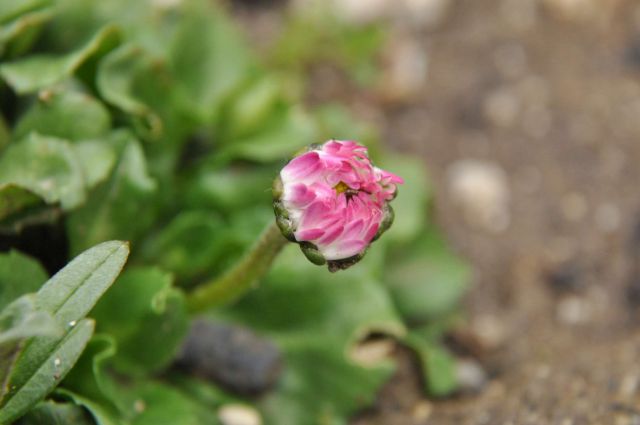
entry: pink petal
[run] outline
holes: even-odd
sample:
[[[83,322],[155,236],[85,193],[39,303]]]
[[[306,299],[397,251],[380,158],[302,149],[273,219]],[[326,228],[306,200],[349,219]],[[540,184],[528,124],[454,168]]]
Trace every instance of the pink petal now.
[[[300,241],[313,241],[327,259],[334,260],[346,258],[357,254],[366,248],[379,229],[383,215],[382,211],[385,203],[394,196],[397,184],[402,184],[403,180],[396,175],[384,170],[374,167],[368,157],[367,149],[356,142],[348,140],[329,140],[318,149],[303,154],[289,162],[281,172],[284,188],[284,202],[296,229],[295,236]],[[351,189],[348,193],[338,193],[334,187],[342,182]]]
[[[330,211],[325,203],[320,201],[316,201],[311,204],[304,212],[301,221],[301,228],[315,228],[325,220],[330,213]]]
[[[320,239],[318,241],[319,244],[326,245],[330,244],[336,240],[343,232],[344,227],[342,226],[337,226],[332,229],[327,231],[324,236]]]
[[[371,241],[377,233],[379,228],[380,224],[378,221],[377,223],[373,223],[373,224],[368,230],[363,239],[367,244],[371,242]]]
[[[309,241],[314,240],[319,238],[325,234],[325,231],[322,229],[308,229],[304,230],[295,232],[295,236],[296,240],[301,241]]]
[[[303,183],[299,183],[291,186],[291,189],[287,192],[286,200],[294,204],[298,207],[303,207],[307,205],[312,202],[316,198],[316,194],[311,190]]]
[[[364,250],[367,245],[364,241],[358,240],[350,240],[344,241],[337,242],[330,246],[324,256],[329,260],[336,260],[348,258],[358,254]]]
[[[307,176],[318,170],[321,166],[319,154],[315,151],[311,151],[297,157],[292,160],[282,169],[281,174],[287,180],[298,180]]]
[[[364,227],[364,221],[363,219],[359,219],[349,223],[346,227],[344,231],[345,238],[354,239],[358,237],[362,231]]]
[[[339,152],[342,146],[338,141],[334,140],[330,140],[324,144],[322,149],[326,152],[331,154],[335,154]]]
[[[375,170],[379,171],[382,179],[387,181],[388,182],[396,184],[404,184],[404,180],[400,177],[396,175],[385,170],[379,169]]]

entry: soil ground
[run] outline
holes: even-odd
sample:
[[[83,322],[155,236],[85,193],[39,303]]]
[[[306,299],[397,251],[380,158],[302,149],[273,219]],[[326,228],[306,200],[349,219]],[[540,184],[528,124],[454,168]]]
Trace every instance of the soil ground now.
[[[419,387],[408,364],[382,392],[378,406],[358,424],[576,424],[640,424],[640,331],[637,312],[640,284],[640,71],[640,10],[636,2],[594,2],[592,16],[571,16],[571,10],[561,14],[551,6],[539,9],[526,25],[514,25],[503,1],[458,1],[441,27],[428,35],[430,71],[422,97],[411,105],[389,111],[386,135],[398,148],[422,154],[435,183],[437,216],[455,247],[476,266],[476,283],[467,300],[471,329],[491,339],[493,346],[477,355],[493,378],[477,395],[421,404]],[[510,196],[510,224],[504,231],[493,233],[468,225],[451,198],[447,174],[449,165],[461,158],[478,158],[504,169]],[[498,95],[516,112],[503,118],[489,106]]]
[[[436,195],[435,219],[443,226],[452,245],[475,266],[474,286],[465,302],[470,324],[453,341],[482,365],[490,380],[478,391],[445,400],[425,400],[410,356],[400,353],[401,367],[390,383],[381,391],[377,405],[354,420],[355,425],[470,424],[527,425],[640,424],[640,136],[640,5],[634,0],[452,0],[448,13],[433,28],[412,33],[427,48],[429,76],[421,89],[403,102],[378,102],[372,107],[379,118],[387,141],[396,149],[421,155],[431,175]],[[453,198],[450,167],[460,159],[476,159],[502,170],[507,197],[508,224],[496,230],[470,222]],[[334,100],[341,89],[331,90],[317,80],[317,97]],[[375,101],[362,92],[350,101],[356,106]]]

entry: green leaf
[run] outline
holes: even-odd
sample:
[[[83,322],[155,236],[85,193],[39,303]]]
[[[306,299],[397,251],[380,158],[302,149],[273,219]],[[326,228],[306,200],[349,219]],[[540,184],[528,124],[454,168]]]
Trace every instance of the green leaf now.
[[[172,276],[155,268],[136,268],[128,270],[118,279],[118,283],[99,302],[92,313],[99,323],[99,331],[108,333],[114,337],[118,345],[118,351],[112,362],[115,367],[130,374],[139,375],[155,372],[165,367],[173,360],[186,333],[188,321],[183,293],[172,287]]]
[[[27,346],[17,362],[9,383],[9,390],[0,409],[0,423],[8,423],[20,417],[36,403],[43,399],[58,383],[73,366],[93,333],[94,323],[91,319],[82,319],[60,340],[56,339],[48,351],[39,359],[32,359],[30,355],[33,351],[29,351],[33,344]],[[26,363],[28,367],[22,366]],[[14,383],[17,379],[18,383]]]
[[[367,257],[351,269],[333,274],[300,258],[301,254],[296,246],[286,247],[268,277],[257,290],[245,297],[235,306],[218,314],[229,320],[242,323],[271,338],[283,351],[285,358],[284,376],[273,393],[260,403],[269,424],[288,425],[310,425],[320,423],[341,423],[350,415],[372,402],[379,387],[390,375],[393,369],[389,361],[382,360],[371,366],[360,365],[348,356],[355,344],[374,332],[402,337],[405,330],[384,288],[371,273],[373,264],[380,261],[375,256]]]
[[[213,122],[221,103],[246,77],[252,65],[247,49],[237,30],[213,2],[196,0],[184,4],[183,11],[184,15],[177,30],[174,41],[169,48],[170,66],[173,74],[180,77],[177,83],[178,101],[182,108],[190,112],[202,122]]]
[[[183,393],[165,384],[152,381],[146,381],[139,384],[125,393],[131,401],[131,406],[135,403],[143,408],[133,414],[131,425],[220,425],[213,411],[189,398]]]
[[[98,245],[80,254],[42,286],[37,294],[39,307],[54,314],[57,320],[63,325],[83,318],[91,309],[117,277],[125,263],[129,253],[128,243],[119,241],[109,241]]]
[[[92,414],[98,425],[115,425],[120,424],[120,411],[125,409],[120,405],[122,400],[115,382],[106,372],[117,350],[114,338],[105,334],[96,334],[89,343],[76,364],[62,383],[63,388],[56,390],[56,394],[62,395],[72,400],[79,405],[83,406]]]
[[[14,250],[9,252],[0,254],[0,310],[19,297],[28,293],[36,292],[48,278],[47,273],[38,261],[26,255]]]
[[[22,54],[25,51],[30,47],[44,24],[50,20],[53,15],[50,9],[42,9],[22,15],[14,20],[0,25],[0,58],[6,58]]]
[[[20,213],[29,210],[36,209],[44,203],[41,197],[26,189],[11,183],[0,183],[0,224]]]
[[[74,143],[74,149],[82,167],[87,187],[92,188],[106,179],[116,163],[116,155],[114,147],[109,143],[104,140],[84,140]]]
[[[0,23],[3,23],[19,17],[19,16],[35,10],[43,8],[51,4],[52,0],[13,0],[11,1],[4,1],[0,3]]]
[[[1,152],[9,145],[11,137],[11,132],[6,121],[4,117],[0,113],[0,152]]]
[[[97,77],[97,86],[100,93],[106,101],[132,116],[136,128],[152,138],[158,138],[162,133],[163,127],[162,121],[155,111],[145,101],[140,92],[143,87],[159,79],[160,62],[141,47],[133,44],[126,44],[113,51],[104,58],[99,65]]]
[[[84,396],[65,389],[57,389],[55,393],[71,400],[76,404],[85,408],[89,411],[94,420],[97,425],[129,425],[129,423],[121,420],[117,414],[112,411],[106,406]]]
[[[56,322],[52,321],[52,316],[47,312],[37,310],[35,304],[35,297],[32,295],[27,295],[19,298],[4,308],[0,313],[0,347],[4,347],[10,343],[14,343],[35,336],[54,335],[61,334],[61,330]]]
[[[219,123],[223,129],[226,138],[233,139],[249,136],[259,130],[277,109],[283,102],[282,95],[282,86],[284,85],[274,78],[266,75],[261,75],[260,77],[250,81],[242,90],[239,94],[235,96],[229,101],[229,105],[224,108],[221,112],[221,117]]]
[[[70,213],[67,222],[71,248],[71,252],[77,253],[101,241],[109,239],[135,240],[154,220],[156,207],[152,203],[156,190],[156,182],[148,175],[144,153],[138,141],[134,139],[127,133],[114,133],[113,137],[117,159],[111,177],[97,187],[91,194],[86,204]]]
[[[349,362],[338,347],[320,347],[323,343],[321,339],[316,346],[310,344],[306,347],[293,347],[287,350],[285,361],[286,365],[285,371],[276,391],[266,396],[259,405],[265,416],[267,425],[306,425],[329,424],[346,424],[349,416],[369,406],[374,402],[376,393],[380,386],[389,379],[395,367],[389,363],[383,363],[374,368],[367,368]]]
[[[0,312],[0,402],[8,390],[8,379],[13,368],[15,361],[21,350],[23,340],[35,336],[55,336],[62,333],[62,329],[58,327],[50,314],[46,312],[36,310],[34,295],[25,295],[15,300]]]
[[[59,203],[66,209],[74,208],[85,201],[85,183],[82,169],[74,151],[68,142],[57,138],[42,136],[32,132],[26,139],[10,145],[4,152],[0,158],[0,184],[10,184],[21,187],[36,194],[50,204]],[[25,198],[24,193],[19,196],[19,203],[23,203]],[[16,209],[9,207],[9,211]]]
[[[245,159],[260,162],[276,161],[290,156],[299,149],[316,141],[316,128],[309,116],[297,107],[282,106],[272,114],[269,121],[259,131],[252,135],[241,139],[235,139],[224,141],[226,143],[218,155],[224,158]]]
[[[108,26],[97,32],[91,39],[78,49],[63,56],[41,55],[32,56],[12,62],[0,65],[0,75],[17,93],[22,94],[32,93],[60,82],[72,75],[85,62],[94,55],[103,53],[111,49],[118,43],[119,31],[114,26]]]
[[[177,388],[194,401],[211,408],[217,408],[226,403],[239,402],[240,398],[223,390],[210,382],[194,376],[184,374],[175,370],[168,374],[168,379],[172,386]]]
[[[395,250],[388,261],[385,273],[385,279],[398,309],[410,321],[418,323],[435,319],[452,311],[458,304],[468,287],[470,276],[469,266],[464,262],[449,249],[439,232],[434,228],[430,228],[427,232],[421,234],[419,239],[413,244],[405,246],[403,250]]]
[[[212,169],[204,166],[182,184],[180,191],[185,198],[184,202],[188,207],[197,208],[215,209],[231,215],[239,210],[252,207],[258,204],[263,205],[270,204],[272,197],[270,183],[279,172],[279,166],[268,165],[263,167],[245,166],[228,167],[220,169]]]
[[[37,337],[29,340],[17,361],[9,380],[9,390],[0,409],[0,423],[19,417],[35,403],[43,398],[52,390],[78,359],[93,332],[94,322],[83,318],[113,282],[122,269],[129,252],[127,243],[112,241],[98,245],[78,256],[42,286],[36,295],[36,302],[39,309],[53,315],[56,323],[65,329],[65,334],[61,337]]]
[[[63,88],[59,91],[54,91],[42,98],[20,118],[14,130],[14,138],[20,139],[35,131],[41,134],[69,140],[94,139],[104,135],[110,130],[110,116],[105,106],[94,98],[87,94],[68,88]]]
[[[455,364],[455,360],[447,350],[438,343],[424,339],[421,335],[411,333],[405,337],[405,343],[415,351],[421,363],[426,392],[432,396],[441,397],[449,395],[457,388],[457,382]]]
[[[153,261],[164,269],[173,272],[183,280],[190,280],[197,277],[202,276],[218,262],[220,258],[228,253],[228,231],[226,225],[218,215],[205,211],[185,211],[180,213],[153,238],[146,242],[143,257],[149,261]]]
[[[93,425],[93,422],[84,409],[77,405],[70,403],[60,403],[49,400],[39,403],[32,409],[20,420],[19,425]]]

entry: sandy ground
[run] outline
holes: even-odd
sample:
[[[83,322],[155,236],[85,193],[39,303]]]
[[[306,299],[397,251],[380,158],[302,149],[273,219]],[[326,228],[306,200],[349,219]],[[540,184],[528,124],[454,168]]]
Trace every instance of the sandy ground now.
[[[440,26],[421,35],[427,42],[430,67],[426,84],[418,96],[403,106],[386,107],[386,135],[399,149],[421,153],[432,175],[437,192],[436,215],[456,248],[476,266],[476,284],[466,303],[470,314],[469,332],[484,341],[483,347],[470,351],[484,366],[492,378],[478,394],[445,401],[422,401],[411,367],[406,365],[386,388],[376,409],[358,424],[640,424],[640,334],[637,311],[640,289],[640,6],[634,1],[549,1],[523,13],[524,4],[536,2],[457,0]],[[484,202],[504,202],[509,223],[473,220],[474,214],[482,214],[482,202],[458,194],[453,170],[458,161],[471,159],[489,170],[499,170],[492,179],[504,194],[496,198],[490,190]]]

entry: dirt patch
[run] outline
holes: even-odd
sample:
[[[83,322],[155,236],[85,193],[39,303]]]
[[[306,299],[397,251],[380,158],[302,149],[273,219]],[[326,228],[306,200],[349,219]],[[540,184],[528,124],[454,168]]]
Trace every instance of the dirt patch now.
[[[640,277],[640,246],[638,232],[640,217],[640,7],[633,1],[534,2],[461,0],[454,3],[450,14],[437,30],[421,35],[428,41],[429,69],[427,85],[412,104],[386,108],[386,138],[400,149],[421,153],[431,173],[437,193],[436,218],[444,226],[454,246],[476,266],[476,282],[467,302],[471,331],[499,333],[499,345],[478,355],[493,378],[479,395],[429,402],[428,414],[416,418],[422,402],[418,386],[411,383],[411,367],[408,361],[385,389],[376,410],[365,415],[357,424],[640,424],[640,334],[637,311]],[[509,225],[503,230],[485,229],[471,223],[452,199],[450,169],[458,160],[471,158],[502,168],[509,190]],[[390,405],[385,399],[410,401]],[[581,3],[584,7],[571,9],[569,3]]]

